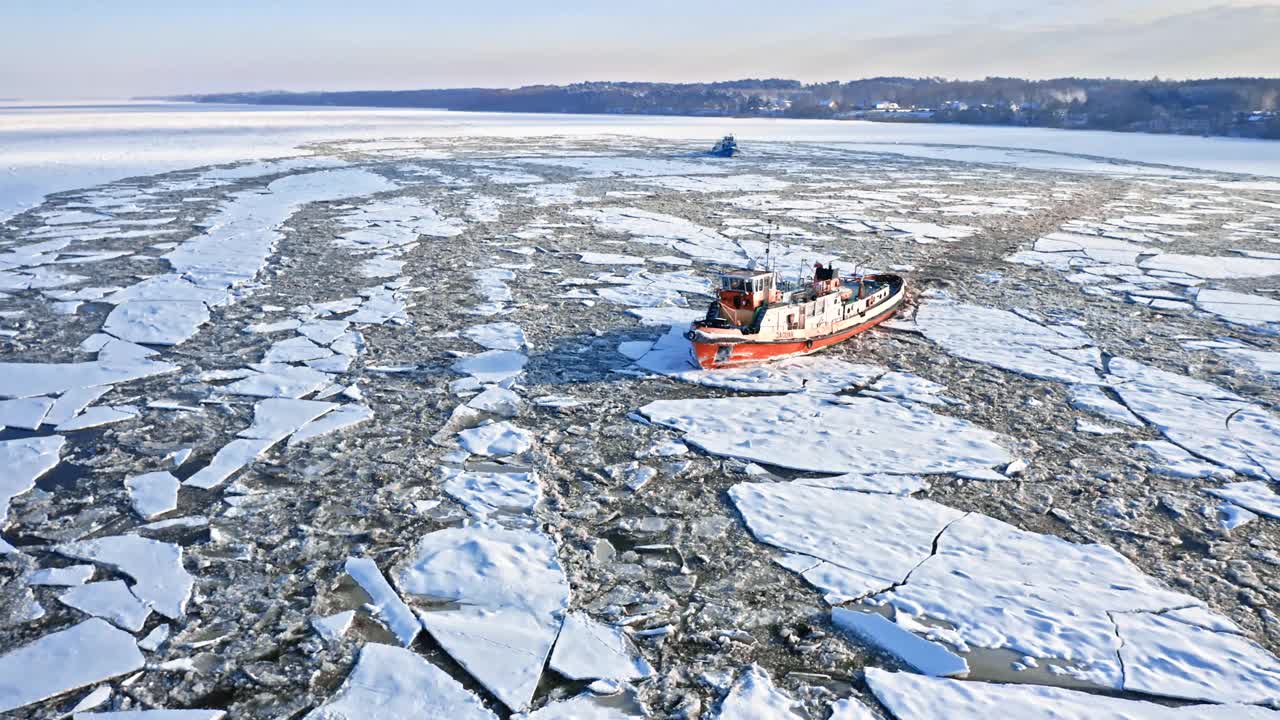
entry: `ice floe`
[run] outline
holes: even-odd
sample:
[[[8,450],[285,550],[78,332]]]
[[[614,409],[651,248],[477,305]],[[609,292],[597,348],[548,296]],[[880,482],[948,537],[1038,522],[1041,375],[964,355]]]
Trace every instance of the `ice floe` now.
[[[368,642],[362,647],[353,669],[336,693],[328,702],[307,714],[304,720],[401,720],[407,718],[448,718],[452,720],[497,720],[497,716],[485,707],[479,699],[446,673],[412,651]]]
[[[463,336],[490,350],[504,350],[511,351],[527,349],[528,342],[523,331],[519,325],[509,322],[499,322],[469,327],[462,331]]]
[[[757,665],[751,665],[743,670],[722,702],[716,717],[722,720],[803,720],[796,711],[797,705],[796,701],[775,687],[768,673]]]
[[[386,626],[403,646],[408,647],[416,637],[421,628],[410,609],[401,599],[372,560],[365,558],[348,558],[343,569],[371,598],[370,607],[375,617]]]
[[[462,448],[473,454],[500,457],[520,454],[533,447],[535,439],[532,433],[509,422],[500,421],[465,430],[458,434],[458,441]]]
[[[144,660],[131,635],[112,626],[101,619],[93,618],[66,629],[50,633],[28,644],[0,655],[0,712],[8,712],[38,701],[135,671],[143,667]]]
[[[47,414],[55,403],[52,399],[45,397],[35,397],[0,401],[0,428],[9,427],[30,430],[36,430],[44,421]]]
[[[167,471],[159,471],[127,478],[124,482],[133,509],[142,519],[151,520],[177,508],[177,499],[180,481]]]
[[[95,573],[95,567],[91,565],[75,565],[61,568],[48,568],[36,571],[28,578],[27,583],[31,585],[67,586],[81,585],[91,579]]]
[[[11,499],[35,487],[35,481],[58,464],[65,439],[57,435],[0,441],[0,527],[6,522]]]
[[[114,362],[98,361],[74,363],[0,363],[0,398],[26,398],[100,386],[116,384],[177,371],[180,367],[166,363],[140,360],[131,362]]]
[[[176,620],[184,617],[194,583],[193,579],[183,566],[183,549],[177,545],[132,535],[118,535],[57,545],[54,549],[60,554],[73,558],[90,561],[111,567],[133,578],[132,593],[162,615]]]
[[[825,591],[832,603],[867,597],[896,609],[899,626],[916,617],[938,620],[950,628],[940,635],[961,650],[978,647],[1012,650],[1022,655],[1069,663],[1066,672],[1099,685],[1190,699],[1255,702],[1280,692],[1280,661],[1235,634],[1211,638],[1202,624],[1157,617],[1173,609],[1197,609],[1212,617],[1199,599],[1164,588],[1115,551],[1102,545],[1074,545],[1058,538],[1024,531],[980,514],[959,512],[928,501],[890,495],[873,495],[786,484],[746,483],[731,487],[730,496],[756,538],[791,553],[779,561]],[[1126,651],[1147,664],[1139,681],[1123,656]],[[1175,663],[1154,662],[1162,647],[1180,659]]]
[[[138,409],[132,406],[96,406],[89,408],[71,419],[59,424],[53,429],[57,432],[70,432],[88,429],[130,420],[139,416]]]
[[[922,407],[856,397],[836,397],[800,393],[767,397],[737,397],[701,400],[658,400],[638,410],[648,421],[682,431],[685,442],[710,453],[798,470],[832,473],[895,473],[899,474],[948,473],[1005,465],[1015,459],[999,443],[1001,436],[959,419],[935,414]],[[749,418],[749,422],[733,425],[725,423],[726,418]]]
[[[624,682],[641,680],[653,675],[653,669],[640,655],[623,629],[601,623],[580,612],[574,612],[566,615],[550,661],[550,667],[567,678],[576,680],[603,679]]]
[[[149,605],[141,601],[131,592],[123,581],[114,580],[90,583],[74,587],[58,597],[60,602],[90,615],[102,618],[123,629],[133,633],[140,632],[151,612]]]
[[[444,491],[456,500],[473,516],[483,519],[494,516],[530,514],[541,500],[541,488],[536,473],[504,473],[464,471],[447,474],[447,479],[443,485]]]
[[[558,634],[570,592],[552,540],[539,532],[480,525],[436,531],[421,538],[413,558],[397,572],[397,586],[407,595],[419,597],[426,602],[458,604],[420,611],[422,625],[442,647],[500,700],[512,710],[524,710],[533,697],[541,672]]]
[[[460,359],[452,365],[451,369],[460,374],[470,375],[483,383],[498,383],[521,374],[528,360],[526,355],[510,350],[489,350],[478,354]]]
[[[966,661],[942,645],[923,638],[876,613],[861,612],[838,607],[832,609],[832,621],[835,626],[897,659],[924,675],[937,676],[963,676],[968,674],[969,668]]]
[[[956,356],[1036,378],[1081,384],[1100,384],[1098,373],[1088,362],[1082,362],[1082,353],[1096,353],[1093,342],[1077,328],[1070,326],[1047,326],[1007,311],[955,302],[947,299],[938,298],[922,303],[916,312],[915,325],[925,336]]]
[[[338,406],[335,410],[305,424],[289,437],[288,445],[292,447],[296,444],[308,441],[350,428],[373,419],[374,413],[372,409],[362,404],[351,403]]]
[[[1273,492],[1265,483],[1258,481],[1230,483],[1219,488],[1209,488],[1204,491],[1255,513],[1280,520],[1280,496]]]
[[[1276,720],[1280,713],[1256,706],[1233,704],[1172,707],[1154,703],[1036,685],[984,683],[927,677],[910,673],[893,673],[870,667],[866,672],[867,683],[880,702],[898,718],[946,718],[950,720],[987,720],[995,715],[1024,720],[1214,720]]]

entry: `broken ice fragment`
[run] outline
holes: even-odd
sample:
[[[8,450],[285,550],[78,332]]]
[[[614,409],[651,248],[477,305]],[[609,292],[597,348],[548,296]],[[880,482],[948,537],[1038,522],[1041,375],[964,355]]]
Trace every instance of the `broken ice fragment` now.
[[[78,363],[0,363],[0,398],[20,398],[64,392],[68,390],[113,384],[178,371],[179,366],[149,361],[115,362],[94,361]]]
[[[59,464],[61,450],[65,443],[65,439],[55,435],[0,441],[0,527],[6,522],[10,503],[13,497],[26,492],[35,486],[36,479]]]
[[[532,512],[541,498],[541,489],[536,472],[516,473],[465,472],[452,473],[443,485],[444,491],[459,502],[471,514],[482,519],[494,515],[527,515]]]
[[[223,483],[233,474],[252,462],[261,454],[272,447],[278,441],[271,439],[237,439],[230,442],[217,451],[209,464],[182,483],[186,486],[204,489],[212,489]]]
[[[54,431],[61,432],[72,432],[124,421],[138,417],[139,413],[136,407],[130,406],[96,406],[87,409],[77,416],[56,426]]]
[[[456,372],[472,376],[483,383],[498,383],[521,374],[528,358],[522,353],[505,350],[489,350],[476,355],[464,358],[454,363],[450,368]]]
[[[566,614],[566,616],[550,660],[550,667],[571,680],[604,679],[626,682],[640,680],[653,675],[653,669],[638,652],[633,644],[622,629],[599,622],[580,612]]]
[[[959,419],[935,414],[918,405],[907,406],[866,398],[839,398],[799,393],[785,396],[655,401],[638,411],[649,421],[685,432],[684,441],[712,454],[738,458],[798,470],[831,473],[944,473],[1007,464],[1014,459],[997,441],[1001,436]]]
[[[230,394],[264,397],[300,398],[316,391],[330,383],[331,376],[311,368],[282,364],[265,363],[253,366],[256,372],[221,389]]]
[[[111,390],[111,386],[98,386],[83,388],[73,388],[65,391],[56,400],[44,419],[44,424],[57,425],[69,421],[92,403]]]
[[[509,322],[497,322],[465,328],[462,332],[463,336],[490,350],[508,350],[512,351],[526,349],[528,345],[524,332],[519,325]]]
[[[915,318],[917,328],[931,340],[953,355],[1035,378],[1082,384],[1098,384],[1102,381],[1091,363],[1079,361],[1068,351],[1093,347],[1093,342],[1076,328],[1047,326],[1003,310],[959,303],[945,299],[932,299],[920,305]]]
[[[911,513],[895,512],[896,497],[887,495],[855,493],[796,484],[772,483],[743,483],[730,488],[730,497],[756,539],[790,552],[803,554],[808,561],[800,572],[811,583],[840,599],[856,599],[891,587],[929,556],[937,534],[964,513],[927,501],[919,501]],[[875,552],[867,552],[866,537],[874,538]]]
[[[421,627],[411,611],[387,581],[375,563],[368,558],[348,558],[343,568],[370,597],[373,615],[393,633],[403,646],[408,647],[416,637]]]
[[[0,655],[0,714],[52,697],[140,669],[144,664],[143,656],[138,650],[132,636],[96,617],[66,629],[48,634],[30,643]]]
[[[828,720],[877,720],[877,716],[865,705],[854,697],[849,697],[837,701],[831,704],[831,713]]]
[[[464,430],[458,434],[459,443],[464,449],[473,454],[500,457],[520,454],[531,448],[534,443],[534,437],[532,433],[509,422],[503,421]]]
[[[94,576],[95,570],[94,565],[75,565],[66,567],[41,569],[31,574],[27,581],[27,585],[70,586],[82,585]]]
[[[92,616],[100,617],[125,630],[135,633],[142,629],[151,610],[147,604],[141,601],[131,592],[123,581],[114,580],[84,584],[73,588],[58,597],[60,602]]]
[[[510,390],[496,386],[491,386],[467,402],[467,406],[490,413],[506,418],[513,417],[518,414],[522,401],[519,395]]]
[[[413,558],[397,574],[397,585],[407,594],[432,602],[455,602],[458,606],[420,611],[422,625],[450,655],[509,708],[522,711],[532,699],[543,668],[560,628],[562,616],[568,602],[569,588],[552,540],[540,532],[479,525],[435,531],[421,538]]]
[[[1107,719],[1124,720],[1280,720],[1280,713],[1255,706],[1239,705],[1197,705],[1176,707],[1085,692],[1026,684],[1002,684],[935,678],[909,673],[893,673],[869,667],[866,671],[867,683],[879,701],[897,718],[945,718],[949,720],[990,720],[994,714],[1019,720]]]
[[[374,418],[374,411],[363,404],[347,404],[338,406],[336,410],[308,423],[292,434],[288,442],[288,447],[355,426]]]
[[[939,644],[920,637],[878,614],[869,612],[861,612],[838,607],[832,609],[832,621],[835,626],[887,653],[922,674],[934,676],[966,676],[969,671],[967,661]]]
[[[129,495],[134,511],[145,520],[151,520],[176,508],[178,491],[180,484],[177,478],[167,472],[160,471],[127,478],[124,483]]]
[[[131,535],[118,535],[57,545],[53,550],[65,556],[92,561],[112,567],[134,579],[132,593],[140,600],[151,605],[155,611],[171,619],[182,619],[195,581],[183,566],[183,549],[177,545]]]
[[[156,627],[149,633],[142,640],[138,642],[138,647],[143,650],[150,652],[154,652],[168,639],[171,629],[169,624],[161,624]]]
[[[283,439],[319,417],[339,406],[334,403],[282,398],[268,398],[254,404],[254,423],[248,428],[238,433],[237,437],[249,439],[270,440],[276,442]]]
[[[1273,492],[1265,483],[1258,481],[1231,483],[1218,488],[1209,488],[1204,491],[1255,513],[1276,519],[1280,519],[1280,496]]]
[[[451,720],[497,720],[497,716],[486,708],[479,699],[446,673],[414,652],[385,645],[370,643],[364,645],[350,674],[331,700],[305,716],[304,720],[403,720],[409,718],[447,718]]]
[[[328,616],[312,618],[311,625],[319,635],[327,640],[337,640],[344,636],[355,618],[355,610],[348,610]]]
[[[209,310],[203,302],[176,300],[134,300],[117,305],[108,316],[103,326],[103,331],[123,340],[135,343],[166,346],[179,345],[194,336],[200,326],[209,320]]]
[[[795,712],[796,701],[774,686],[768,673],[758,666],[753,664],[744,669],[722,702],[717,717],[721,720],[753,720],[757,719],[780,720],[802,720],[801,716]]]
[[[0,401],[0,429],[10,427],[28,430],[35,430],[39,428],[54,403],[52,399],[45,397],[24,398]]]

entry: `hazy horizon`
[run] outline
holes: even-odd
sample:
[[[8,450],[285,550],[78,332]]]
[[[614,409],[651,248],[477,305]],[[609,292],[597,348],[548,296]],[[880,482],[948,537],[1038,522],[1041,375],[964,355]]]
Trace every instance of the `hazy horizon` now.
[[[755,77],[782,77],[809,82],[891,76],[978,79],[989,76],[1026,77],[1196,78],[1275,75],[1280,59],[1280,0],[1138,0],[1047,2],[1029,9],[1005,0],[922,3],[907,14],[889,0],[871,0],[854,7],[832,0],[801,0],[782,9],[761,0],[745,0],[728,12],[708,2],[656,0],[643,8],[597,8],[570,0],[554,0],[531,7],[504,0],[442,11],[396,0],[374,0],[357,10],[335,0],[278,3],[270,8],[240,0],[203,8],[175,7],[157,0],[124,0],[108,5],[81,1],[46,6],[31,4],[6,10],[9,40],[0,50],[0,98],[31,100],[78,98],[104,99],[261,90],[318,91],[501,87],[596,81],[710,82]]]

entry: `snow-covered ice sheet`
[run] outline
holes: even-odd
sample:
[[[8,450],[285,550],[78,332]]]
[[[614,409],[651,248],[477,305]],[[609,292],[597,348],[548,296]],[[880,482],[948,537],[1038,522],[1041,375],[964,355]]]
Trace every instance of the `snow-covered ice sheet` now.
[[[1162,433],[1171,443],[1237,472],[1260,478],[1280,478],[1280,420],[1256,405],[1216,385],[1121,358],[1113,358],[1108,365],[1111,384],[1128,409]]]
[[[1163,587],[1114,550],[1100,545],[1078,545],[1053,536],[1024,531],[976,512],[965,514],[928,501],[905,497],[830,490],[789,483],[743,483],[730,488],[730,497],[757,539],[791,553],[778,561],[827,593],[832,603],[873,596],[876,603],[894,607],[900,626],[916,617],[938,620],[949,627],[941,636],[960,650],[976,647],[1011,650],[1021,655],[1067,662],[1067,672],[1099,685],[1191,699],[1255,702],[1280,689],[1280,661],[1235,634],[1207,635],[1209,620],[1177,621],[1157,616],[1172,609],[1192,609],[1211,620],[1217,617],[1198,599]],[[1118,658],[1123,646],[1137,658],[1157,657],[1165,647],[1178,662],[1148,662],[1140,682]],[[1164,637],[1137,623],[1159,623]]]
[[[412,559],[401,568],[396,577],[400,591],[428,602],[458,602],[456,607],[426,609],[419,613],[422,624],[441,646],[496,697],[513,710],[524,710],[532,699],[544,665],[556,639],[568,601],[569,587],[558,559],[554,542],[540,532],[481,525],[435,531],[421,538]]]
[[[1259,481],[1230,483],[1219,488],[1209,488],[1204,491],[1258,514],[1280,520],[1280,497],[1266,483]]]
[[[795,700],[775,687],[767,671],[753,664],[743,670],[721,703],[717,717],[721,720],[802,720],[801,716],[796,712],[797,704]]]
[[[410,718],[437,718],[453,720],[497,720],[497,716],[485,707],[479,699],[446,673],[412,651],[374,643],[367,643],[362,647],[355,665],[343,684],[329,701],[306,715],[304,720],[406,720]]]
[[[111,362],[97,361],[73,363],[0,363],[0,398],[22,398],[119,383],[178,371],[180,367],[165,363],[139,360],[131,362]]]
[[[835,397],[798,393],[784,396],[742,397],[699,400],[659,400],[641,408],[639,412],[650,421],[684,432],[684,441],[709,453],[805,471],[833,473],[947,473],[1005,465],[1015,459],[999,444],[1000,436],[960,419],[937,415],[920,406],[908,406],[867,398]],[[750,418],[749,422],[728,427],[724,418]]]
[[[796,484],[768,483],[743,483],[730,488],[729,496],[755,538],[791,554],[784,564],[824,591],[832,601],[856,599],[890,588],[930,555],[935,538],[947,526],[965,514],[930,501],[913,501],[911,513],[896,511],[898,499],[889,495],[867,494]]]
[[[467,429],[458,434],[458,440],[463,449],[473,454],[500,457],[520,454],[533,447],[535,440],[534,434],[505,420]]]
[[[550,660],[550,667],[565,677],[576,680],[593,679],[604,679],[622,682],[641,680],[653,674],[653,669],[638,652],[633,644],[622,629],[599,622],[580,612],[572,612],[566,616]]]
[[[152,520],[176,508],[180,481],[167,471],[157,471],[127,478],[124,482],[133,509],[143,519]]]
[[[1099,384],[1098,372],[1087,362],[1082,362],[1078,351],[1091,351],[1094,343],[1076,328],[1069,326],[1052,327],[1032,321],[1011,312],[941,299],[931,299],[920,304],[915,317],[916,327],[927,337],[954,355],[1036,378],[1081,384]]]
[[[1127,612],[1113,614],[1116,632],[1123,642],[1118,651],[1124,667],[1124,690],[1203,701],[1277,704],[1280,699],[1280,661],[1252,640],[1231,632],[1218,632],[1192,623],[1155,613]]]
[[[149,605],[141,601],[131,592],[123,581],[113,580],[85,584],[74,587],[58,596],[60,602],[92,616],[100,617],[129,632],[136,633],[142,629],[151,611]]]
[[[0,713],[8,712],[35,702],[143,668],[144,660],[132,636],[100,619],[92,618],[66,629],[48,634],[26,645],[11,650],[0,656]]]
[[[942,645],[920,637],[878,614],[858,611],[837,607],[832,610],[832,622],[838,628],[896,658],[920,673],[932,676],[953,676],[962,677],[969,672],[968,664],[963,658],[955,654]]]
[[[462,331],[463,336],[490,350],[508,350],[512,351],[526,349],[528,342],[522,329],[518,324],[509,322],[498,322],[469,327]]]
[[[118,535],[55,545],[55,552],[73,558],[91,561],[111,567],[133,578],[132,593],[162,615],[175,620],[183,618],[195,582],[183,565],[183,548],[177,545],[132,535]]]
[[[464,471],[448,473],[448,478],[443,485],[444,491],[456,500],[473,516],[483,519],[496,515],[500,521],[503,515],[526,515],[531,514],[541,498],[541,488],[536,473],[507,473]]]
[[[879,701],[898,718],[946,718],[950,720],[988,720],[996,716],[1026,720],[1278,720],[1280,712],[1254,706],[1234,704],[1173,707],[1149,702],[1117,698],[1071,690],[1033,685],[986,683],[927,677],[910,673],[894,673],[870,667],[866,672],[867,682]]]

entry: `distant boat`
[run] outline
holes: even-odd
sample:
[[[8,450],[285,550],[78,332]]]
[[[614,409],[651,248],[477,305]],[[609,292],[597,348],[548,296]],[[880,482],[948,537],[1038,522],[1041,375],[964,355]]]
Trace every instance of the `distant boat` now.
[[[709,154],[718,157],[731,157],[739,150],[733,135],[726,135],[713,147]]]

